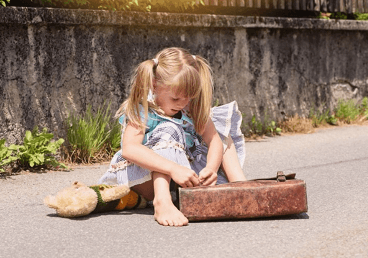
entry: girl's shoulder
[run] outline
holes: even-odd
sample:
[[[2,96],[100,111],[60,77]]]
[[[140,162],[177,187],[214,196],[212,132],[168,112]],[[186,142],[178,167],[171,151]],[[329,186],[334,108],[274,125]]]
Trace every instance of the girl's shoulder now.
[[[148,110],[148,117],[147,122],[158,121],[161,119],[157,114],[155,111],[150,108]],[[127,116],[124,113],[123,115],[119,117],[119,123],[124,126],[127,124],[128,120]],[[140,110],[139,111],[141,121],[145,121],[145,114],[144,109],[142,105],[139,105]]]

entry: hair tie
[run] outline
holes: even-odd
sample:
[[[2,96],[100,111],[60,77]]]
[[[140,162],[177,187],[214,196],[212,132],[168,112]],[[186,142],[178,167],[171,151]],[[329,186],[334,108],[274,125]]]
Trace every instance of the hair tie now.
[[[155,58],[151,60],[155,61],[154,62],[156,66],[160,63],[159,62],[158,59]]]
[[[193,59],[196,60],[196,56],[194,55],[192,55]]]

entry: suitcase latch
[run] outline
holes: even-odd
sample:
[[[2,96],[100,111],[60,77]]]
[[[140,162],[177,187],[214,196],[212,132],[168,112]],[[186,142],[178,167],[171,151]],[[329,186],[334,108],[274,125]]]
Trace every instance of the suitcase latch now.
[[[284,171],[278,171],[277,174],[277,182],[285,182],[286,181],[286,177],[284,173],[282,172]]]

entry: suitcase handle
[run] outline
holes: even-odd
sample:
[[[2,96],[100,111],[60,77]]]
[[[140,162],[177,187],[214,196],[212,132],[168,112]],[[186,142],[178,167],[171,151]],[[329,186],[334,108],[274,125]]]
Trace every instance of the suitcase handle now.
[[[295,179],[296,174],[294,173],[289,174],[285,175],[283,171],[278,171],[276,177],[267,178],[263,178],[250,180],[250,181],[265,180],[276,180],[278,182],[286,182],[284,181]]]

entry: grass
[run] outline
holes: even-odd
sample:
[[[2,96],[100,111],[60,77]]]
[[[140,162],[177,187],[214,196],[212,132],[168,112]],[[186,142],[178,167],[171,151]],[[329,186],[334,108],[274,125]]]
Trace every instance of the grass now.
[[[66,163],[92,163],[101,162],[109,159],[120,146],[120,138],[121,136],[120,125],[117,120],[113,120],[110,114],[110,105],[102,104],[95,113],[93,112],[91,106],[88,106],[86,112],[81,115],[70,114],[66,121],[67,135],[66,144],[63,149],[63,158]]]
[[[328,20],[332,19],[341,20],[351,19],[356,20],[367,21],[368,19],[368,13],[359,13],[357,12],[351,15],[348,15],[345,13],[338,12],[334,13],[328,13],[320,12],[318,16],[316,18],[322,19],[326,19]]]
[[[247,140],[252,140],[264,137],[265,136],[273,136],[280,135],[283,133],[313,133],[316,128],[330,127],[335,126],[340,126],[348,124],[363,124],[368,122],[368,97],[364,97],[359,103],[353,100],[340,100],[335,108],[332,112],[324,106],[325,104],[322,105],[322,111],[318,109],[313,105],[312,106],[307,117],[301,117],[297,114],[282,121],[277,123],[269,119],[266,110],[263,120],[258,119],[254,114],[250,121],[246,122],[245,116],[243,113],[243,122],[241,128],[242,132]]]
[[[289,133],[309,133],[313,132],[317,128],[332,126],[340,126],[348,124],[360,124],[367,123],[368,115],[368,98],[366,97],[359,103],[353,100],[340,100],[332,113],[328,109],[323,112],[316,110],[314,106],[311,109],[308,117],[306,118],[300,117],[296,115],[281,122],[277,125],[281,128],[282,132]]]
[[[242,132],[246,138],[257,138],[264,135],[270,136],[279,135],[281,132],[281,128],[278,127],[275,121],[269,119],[269,117],[267,113],[267,111],[265,111],[264,117],[263,121],[256,119],[258,118],[254,115],[253,114],[251,121],[247,122],[245,122],[245,116],[243,113],[243,119],[241,128]]]
[[[315,127],[312,125],[314,124],[313,119],[300,117],[299,117],[297,113],[296,115],[280,123],[279,124],[280,127],[283,133],[311,133],[315,131]]]

